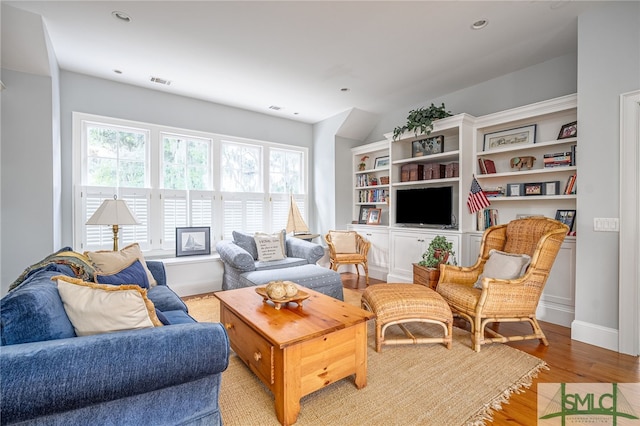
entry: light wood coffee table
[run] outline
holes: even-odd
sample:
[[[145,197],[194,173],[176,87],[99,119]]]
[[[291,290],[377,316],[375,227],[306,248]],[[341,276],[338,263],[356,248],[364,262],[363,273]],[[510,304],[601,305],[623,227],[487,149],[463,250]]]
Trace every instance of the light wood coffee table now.
[[[367,333],[366,322],[373,317],[372,313],[304,287],[298,286],[300,290],[309,293],[310,297],[302,302],[299,308],[294,302],[277,310],[271,301],[264,301],[253,287],[217,292],[216,296],[221,302],[220,318],[227,330],[232,349],[274,394],[276,415],[282,425],[290,425],[296,422],[300,409],[300,398],[348,376],[355,375],[355,385],[359,390],[367,384]]]

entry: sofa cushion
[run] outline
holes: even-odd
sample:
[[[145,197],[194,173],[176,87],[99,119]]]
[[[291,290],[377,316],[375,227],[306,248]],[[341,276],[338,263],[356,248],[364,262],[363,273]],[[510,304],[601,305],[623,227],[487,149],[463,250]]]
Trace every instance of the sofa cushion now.
[[[0,302],[0,321],[1,345],[7,345],[75,337],[75,331],[65,311],[55,283],[50,278],[61,274],[57,265],[50,265],[33,273],[19,287],[5,295]]]
[[[155,307],[164,313],[173,310],[180,310],[187,312],[188,308],[176,293],[168,286],[155,286],[157,287],[150,288],[147,293],[148,298],[152,301]]]
[[[182,310],[175,310],[171,311],[167,311],[162,313],[170,325],[183,324],[191,324],[197,321],[189,315],[189,314]]]
[[[91,261],[96,269],[103,273],[114,273],[119,271],[125,266],[130,264],[135,259],[139,259],[148,277],[150,287],[153,287],[157,285],[156,280],[148,269],[143,255],[138,243],[133,243],[118,251],[110,251],[106,250],[100,251],[89,251],[85,253]]]
[[[74,277],[89,281],[93,279],[94,269],[89,258],[82,254],[73,251],[71,247],[63,247],[63,248],[49,255],[40,261],[26,268],[22,273],[9,287],[9,291],[14,289],[27,279],[30,275],[39,270],[53,264],[68,266],[72,270]]]
[[[329,233],[330,237],[335,249],[336,253],[357,253],[356,240],[356,233],[353,231],[330,231]]]
[[[482,272],[473,287],[482,289],[482,281],[484,277],[509,280],[521,277],[525,272],[531,261],[531,257],[526,254],[518,254],[508,253],[492,249],[489,253],[489,257],[486,262]]]
[[[264,262],[260,261],[256,261],[254,264],[255,266],[252,270],[260,271],[263,270],[277,269],[286,268],[304,265],[308,264],[307,260],[305,259],[293,257],[286,257],[280,260]]]
[[[97,284],[59,275],[52,278],[57,281],[58,289],[65,311],[75,330],[76,335],[83,336],[120,331],[147,328],[162,325],[155,313],[155,308],[153,304],[147,297],[147,291],[136,285],[122,285],[118,286]]]
[[[148,277],[141,263],[138,259],[134,259],[131,263],[115,273],[108,273],[96,272],[94,276],[95,282],[100,284],[123,285],[129,284],[130,285],[134,284],[146,289],[149,289],[149,282]]]
[[[254,260],[258,260],[258,255],[256,243],[253,235],[251,235],[237,231],[233,231],[232,234],[235,244],[247,251],[251,255]]]

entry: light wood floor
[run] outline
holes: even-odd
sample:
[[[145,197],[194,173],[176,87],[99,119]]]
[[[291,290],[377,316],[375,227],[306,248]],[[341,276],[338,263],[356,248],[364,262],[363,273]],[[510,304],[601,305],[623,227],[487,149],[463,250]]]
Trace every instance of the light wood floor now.
[[[494,413],[494,425],[536,425],[537,383],[619,383],[640,382],[640,358],[621,354],[577,341],[571,340],[569,328],[540,321],[541,326],[549,342],[549,346],[545,347],[537,340],[506,343],[513,347],[544,360],[550,369],[542,371],[534,381],[531,388],[520,394],[515,394],[510,397],[509,403],[504,405],[501,411]],[[363,291],[366,287],[364,276],[359,277],[353,273],[341,273],[343,287]],[[515,323],[502,323],[499,330],[507,335],[511,332],[530,332],[530,325]],[[458,321],[455,325],[461,328],[470,329],[465,321]],[[370,285],[383,282],[371,278]]]

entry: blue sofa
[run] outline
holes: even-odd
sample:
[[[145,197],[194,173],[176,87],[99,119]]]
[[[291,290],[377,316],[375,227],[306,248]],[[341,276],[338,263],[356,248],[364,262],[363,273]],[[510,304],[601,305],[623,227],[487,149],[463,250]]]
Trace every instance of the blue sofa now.
[[[0,363],[0,424],[67,425],[89,424],[94,425],[222,425],[218,401],[222,372],[227,369],[230,349],[226,331],[220,323],[198,323],[188,315],[186,304],[166,285],[164,264],[150,261],[146,264],[159,285],[149,289],[148,294],[165,326],[79,337],[75,337],[75,331],[66,314],[55,283],[51,278],[61,274],[77,277],[77,271],[66,265],[53,263],[31,271],[26,279],[0,300],[1,330]]]
[[[286,256],[283,260],[259,261],[256,244],[252,235],[233,230],[233,241],[221,240],[216,245],[216,250],[223,262],[224,268],[222,288],[226,290],[252,286],[264,285],[271,281],[278,280],[287,280],[343,301],[343,287],[339,272],[315,264],[324,256],[324,249],[321,245],[293,237],[285,237]]]

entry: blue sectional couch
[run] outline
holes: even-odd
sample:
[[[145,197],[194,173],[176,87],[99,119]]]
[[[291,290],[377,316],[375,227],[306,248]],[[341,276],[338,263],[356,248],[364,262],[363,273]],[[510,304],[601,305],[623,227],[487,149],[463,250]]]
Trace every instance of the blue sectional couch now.
[[[223,281],[222,286],[223,290],[262,285],[275,280],[287,280],[295,282],[300,285],[343,301],[343,288],[340,273],[316,264],[324,255],[324,249],[321,245],[293,237],[285,237],[286,257],[280,260],[264,261],[258,260],[257,248],[252,235],[233,231],[234,241],[225,240],[219,241],[216,245],[216,249],[224,265]]]
[[[78,278],[78,271],[65,264],[51,263],[31,271],[24,281],[11,290],[0,302],[1,315],[0,384],[1,424],[68,425],[90,424],[95,425],[222,425],[218,401],[222,372],[227,369],[230,349],[226,331],[220,323],[198,323],[188,315],[186,304],[166,285],[165,271],[162,262],[145,262],[159,285],[149,289],[148,295],[165,326],[76,337],[73,326],[66,314],[53,276],[62,274]]]

